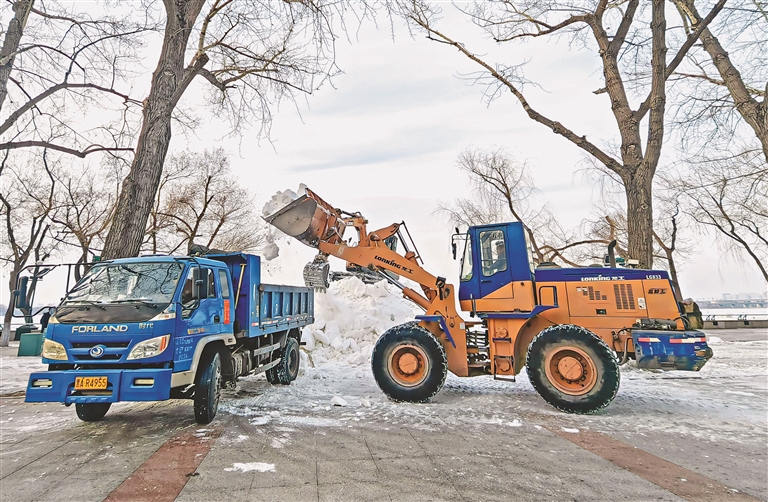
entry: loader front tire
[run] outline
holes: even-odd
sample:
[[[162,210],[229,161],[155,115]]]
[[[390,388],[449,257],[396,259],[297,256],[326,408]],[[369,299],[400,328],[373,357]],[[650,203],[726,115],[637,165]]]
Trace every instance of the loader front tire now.
[[[582,327],[571,325],[557,325],[542,330],[532,341],[527,354],[526,367],[529,378],[535,390],[550,404],[556,408],[567,413],[590,414],[595,413],[604,408],[613,400],[619,388],[620,378],[618,362],[613,352],[603,340],[590,331]]]
[[[414,323],[408,323],[388,329],[379,339],[372,352],[372,369],[375,380],[383,392],[390,398],[396,401],[419,402],[426,402],[442,388],[447,374],[448,367],[446,354],[441,344],[435,336],[426,329]]]

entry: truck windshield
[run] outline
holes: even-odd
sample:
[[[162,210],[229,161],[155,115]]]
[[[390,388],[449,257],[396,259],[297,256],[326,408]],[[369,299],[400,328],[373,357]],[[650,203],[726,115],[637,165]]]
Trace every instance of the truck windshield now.
[[[146,302],[159,304],[170,303],[177,286],[183,267],[182,263],[170,262],[145,262],[143,263],[112,264],[97,265],[90,269],[77,286],[68,295],[61,305],[68,305],[94,303],[115,303]]]

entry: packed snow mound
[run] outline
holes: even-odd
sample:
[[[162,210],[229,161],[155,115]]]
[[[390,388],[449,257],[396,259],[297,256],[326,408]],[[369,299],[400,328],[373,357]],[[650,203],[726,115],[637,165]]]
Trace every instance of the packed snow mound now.
[[[296,191],[288,189],[278,192],[274,195],[271,198],[264,206],[262,210],[262,216],[265,218],[275,213],[293,201],[306,194],[306,190],[307,186],[305,184],[301,183]]]
[[[306,343],[303,348],[308,351],[315,366],[321,366],[327,364],[359,365],[368,363],[375,343],[386,330],[394,326],[413,320],[421,311],[402,296],[398,289],[384,281],[373,284],[365,284],[357,277],[349,277],[342,280],[332,282],[326,293],[315,293],[315,303],[314,307],[315,323],[302,329],[302,341]]]

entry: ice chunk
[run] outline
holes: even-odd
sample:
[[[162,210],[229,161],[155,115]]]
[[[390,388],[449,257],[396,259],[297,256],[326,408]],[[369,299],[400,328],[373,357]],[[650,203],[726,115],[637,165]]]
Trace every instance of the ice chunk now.
[[[334,406],[338,406],[343,407],[348,405],[347,401],[342,398],[338,396],[334,396],[331,400],[331,404]]]

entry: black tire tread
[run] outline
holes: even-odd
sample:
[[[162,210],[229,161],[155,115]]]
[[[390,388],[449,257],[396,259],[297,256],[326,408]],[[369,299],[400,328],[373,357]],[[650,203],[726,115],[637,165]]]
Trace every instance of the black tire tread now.
[[[534,389],[541,396],[552,406],[562,412],[573,414],[595,414],[607,407],[614,399],[618,391],[620,384],[620,374],[618,362],[614,351],[606,344],[604,340],[584,327],[573,325],[555,325],[544,329],[535,336],[531,342],[526,355],[526,367],[530,381]],[[565,328],[578,334],[597,343],[598,357],[603,357],[614,362],[608,369],[613,371],[613,376],[616,382],[616,385],[609,399],[607,399],[588,410],[575,410],[552,402],[545,397],[535,378],[530,378],[530,358],[531,352],[530,348],[537,344],[543,338],[548,337],[551,332],[561,330]]]
[[[277,383],[283,385],[289,385],[296,377],[290,375],[290,359],[288,356],[289,351],[295,348],[299,366],[300,367],[299,343],[295,338],[289,337],[286,342],[286,346],[281,351],[281,360],[279,364],[269,370],[267,372],[274,370],[275,381],[269,383]],[[298,367],[297,369],[297,376],[298,374]]]
[[[96,422],[101,420],[106,414],[110,408],[111,403],[76,403],[75,407],[78,418],[85,422]]]
[[[221,389],[221,358],[217,350],[213,348],[205,351],[201,357],[199,370],[200,372],[196,379],[195,393],[193,399],[193,407],[196,422],[200,424],[207,424],[213,421],[217,412]],[[219,387],[217,391],[219,395],[216,400],[216,409],[211,410],[209,404],[208,393],[203,394],[201,381],[212,366],[216,356],[219,356]]]

